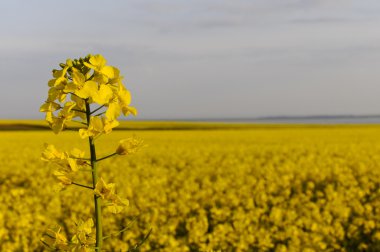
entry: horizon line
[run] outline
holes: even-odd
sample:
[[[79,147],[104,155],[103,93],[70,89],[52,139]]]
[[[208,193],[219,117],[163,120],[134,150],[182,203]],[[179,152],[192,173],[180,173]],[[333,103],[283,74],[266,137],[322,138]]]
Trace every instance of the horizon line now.
[[[128,120],[135,121],[232,121],[230,122],[237,121],[251,121],[274,120],[300,120],[305,119],[303,120],[322,119],[354,119],[380,119],[380,114],[338,114],[334,115],[328,114],[317,114],[313,115],[280,115],[258,116],[254,116],[250,117],[246,116],[238,117],[197,117],[177,118],[173,117],[173,118],[168,117],[156,118],[141,118],[135,117],[125,118],[119,119],[122,121],[130,121]],[[42,118],[0,118],[0,120],[45,120]]]

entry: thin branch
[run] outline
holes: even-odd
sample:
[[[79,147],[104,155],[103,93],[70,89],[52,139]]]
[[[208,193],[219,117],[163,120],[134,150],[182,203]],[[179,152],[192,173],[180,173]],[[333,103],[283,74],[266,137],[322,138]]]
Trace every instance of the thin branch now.
[[[93,73],[88,80],[92,80],[94,78],[95,74]],[[90,71],[91,71],[91,70],[90,69]]]
[[[103,105],[99,107],[90,113],[91,114],[92,114],[96,112],[106,106],[104,105]]]
[[[68,94],[72,94],[70,95],[78,96],[76,97],[83,99],[74,93],[70,92],[66,93]]]
[[[71,122],[79,123],[80,124],[88,126],[87,125],[86,123],[74,120],[71,120]]]
[[[83,185],[78,183],[72,182],[71,184],[75,185],[89,189],[94,190],[94,188],[89,186]]]
[[[90,158],[82,158],[71,156],[68,157],[70,158],[78,160],[88,161],[92,161],[91,160]]]
[[[97,114],[94,116],[99,116],[103,114],[105,114],[105,112],[102,112]]]
[[[55,237],[51,235],[46,232],[44,233],[43,234],[43,235],[48,236],[50,238],[56,239],[55,238]],[[52,231],[54,232],[53,229]]]
[[[104,157],[100,158],[96,160],[98,162],[105,159],[109,158],[115,155],[117,155],[116,151],[115,153],[108,155]]]
[[[137,217],[134,217],[133,220],[132,220],[128,223],[126,227],[115,233],[103,237],[103,240],[109,238],[113,236],[116,236],[128,230],[129,228],[130,230],[131,225],[136,221]]]
[[[84,113],[87,113],[85,111],[77,109],[70,109],[73,111]]]
[[[138,243],[130,250],[127,251],[130,252],[128,251],[132,252],[136,252],[140,250],[139,249],[143,244],[149,237],[152,231],[152,228],[151,228],[147,235]]]

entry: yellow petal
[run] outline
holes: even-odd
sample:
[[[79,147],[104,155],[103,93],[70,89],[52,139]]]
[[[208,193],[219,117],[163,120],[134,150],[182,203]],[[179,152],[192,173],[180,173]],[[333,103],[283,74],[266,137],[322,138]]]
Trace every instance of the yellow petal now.
[[[46,121],[50,124],[52,124],[54,119],[53,120],[54,117],[52,112],[47,112],[45,118]]]
[[[104,65],[105,67],[106,62],[105,58],[101,55],[100,54],[96,55],[91,55],[89,61],[89,63],[85,62],[84,61],[84,65],[90,68],[99,71]]]
[[[92,97],[93,102],[94,102],[100,105],[103,105],[109,102],[113,95],[112,89],[107,85],[102,84],[97,91],[93,93],[91,97]]]
[[[91,56],[89,60],[91,64],[95,65],[96,66],[104,66],[106,64],[106,60],[105,59],[101,54],[96,54],[98,55]]]
[[[68,93],[71,92],[69,93],[74,93],[79,87],[78,85],[72,82],[71,82],[67,83],[67,84],[64,89],[64,92]]]
[[[79,97],[85,99],[89,98],[90,97],[95,93],[97,92],[98,88],[98,84],[96,82],[92,81],[87,81],[80,90],[78,90],[74,93]]]
[[[117,127],[119,124],[119,122],[115,120],[105,120],[104,126],[104,130],[105,134],[107,134],[111,132],[113,128]]]
[[[72,171],[75,172],[79,170],[79,168],[77,164],[77,160],[76,159],[68,158],[67,159],[67,160]]]
[[[59,109],[60,107],[61,106],[57,103],[53,102],[46,102],[41,106],[39,111],[42,112],[53,112]]]
[[[85,154],[85,152],[79,149],[75,148],[70,152],[70,154],[71,156],[77,158],[83,158]]]
[[[93,130],[97,132],[102,132],[103,130],[104,125],[102,119],[99,117],[91,117],[90,126],[92,129]]]
[[[72,184],[72,180],[69,178],[69,174],[65,172],[61,171],[57,171],[59,170],[55,171],[54,170],[53,175],[64,185],[70,185]]]
[[[128,106],[131,102],[131,95],[129,91],[122,86],[120,86],[120,89],[118,93],[118,98],[121,104],[124,105]]]
[[[111,102],[113,103],[110,103],[107,110],[105,115],[109,120],[113,120],[119,117],[120,113],[121,113],[121,109],[119,103],[115,102]]]
[[[143,142],[143,140],[133,137],[131,137],[126,139],[120,140],[119,144],[115,152],[119,155],[128,155],[136,153],[140,148],[144,147]]]
[[[111,79],[115,77],[115,72],[114,67],[110,66],[105,66],[101,68],[100,72],[105,75],[109,78],[111,78]]]
[[[43,152],[42,153],[41,159],[45,161],[53,160],[58,159],[62,159],[63,157],[63,153],[58,151],[55,147],[54,145],[49,144],[45,143],[44,146],[45,148]]]
[[[72,67],[73,71],[71,75],[72,75],[73,82],[78,85],[82,86],[85,82],[85,76],[78,70],[74,68],[73,69]]]
[[[129,115],[130,113],[134,115],[135,117],[137,114],[138,113],[136,108],[128,106],[124,106],[123,108],[122,106],[122,111],[125,116]]]

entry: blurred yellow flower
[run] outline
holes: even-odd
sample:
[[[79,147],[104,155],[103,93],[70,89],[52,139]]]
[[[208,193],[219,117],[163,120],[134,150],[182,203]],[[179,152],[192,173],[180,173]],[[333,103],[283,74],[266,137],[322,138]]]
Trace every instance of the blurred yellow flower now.
[[[45,143],[44,146],[45,148],[43,152],[42,151],[42,155],[41,159],[45,161],[51,161],[60,160],[64,158],[64,153],[57,150],[54,145],[49,144]]]
[[[92,234],[93,232],[94,223],[91,217],[86,221],[80,221],[77,225],[75,235],[72,237],[71,241],[73,245],[73,249],[76,251],[93,251],[93,247],[96,241]]]
[[[56,165],[57,169],[52,173],[57,179],[63,187],[67,186],[72,184],[74,174],[81,168],[88,164],[83,158],[85,154],[84,151],[74,148],[70,153],[66,152],[61,152],[56,149],[53,145],[45,143],[45,148],[42,153],[41,158],[43,161],[47,161],[52,163]]]
[[[45,233],[41,241],[47,246],[52,249],[67,251],[71,248],[70,247],[67,238],[62,234],[61,233],[61,227],[59,227],[57,231],[50,229]]]
[[[119,144],[115,152],[119,155],[128,155],[136,153],[139,149],[145,146],[143,143],[143,140],[134,137],[130,137],[122,140],[120,140]]]

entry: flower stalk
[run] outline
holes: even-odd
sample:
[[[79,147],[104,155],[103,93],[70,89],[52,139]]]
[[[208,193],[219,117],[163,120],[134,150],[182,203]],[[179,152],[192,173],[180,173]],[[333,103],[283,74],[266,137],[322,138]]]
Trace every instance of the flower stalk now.
[[[102,230],[102,218],[101,203],[101,199],[98,195],[94,194],[94,198],[95,218],[96,240],[96,251],[101,251],[103,239]],[[96,155],[96,151],[95,146],[94,139],[91,135],[87,138],[89,139],[90,155],[90,161],[92,172],[93,189],[94,188],[95,188],[98,181],[99,174],[98,173]],[[86,116],[87,124],[89,127],[90,123],[90,118],[91,112],[89,103],[86,100]]]

